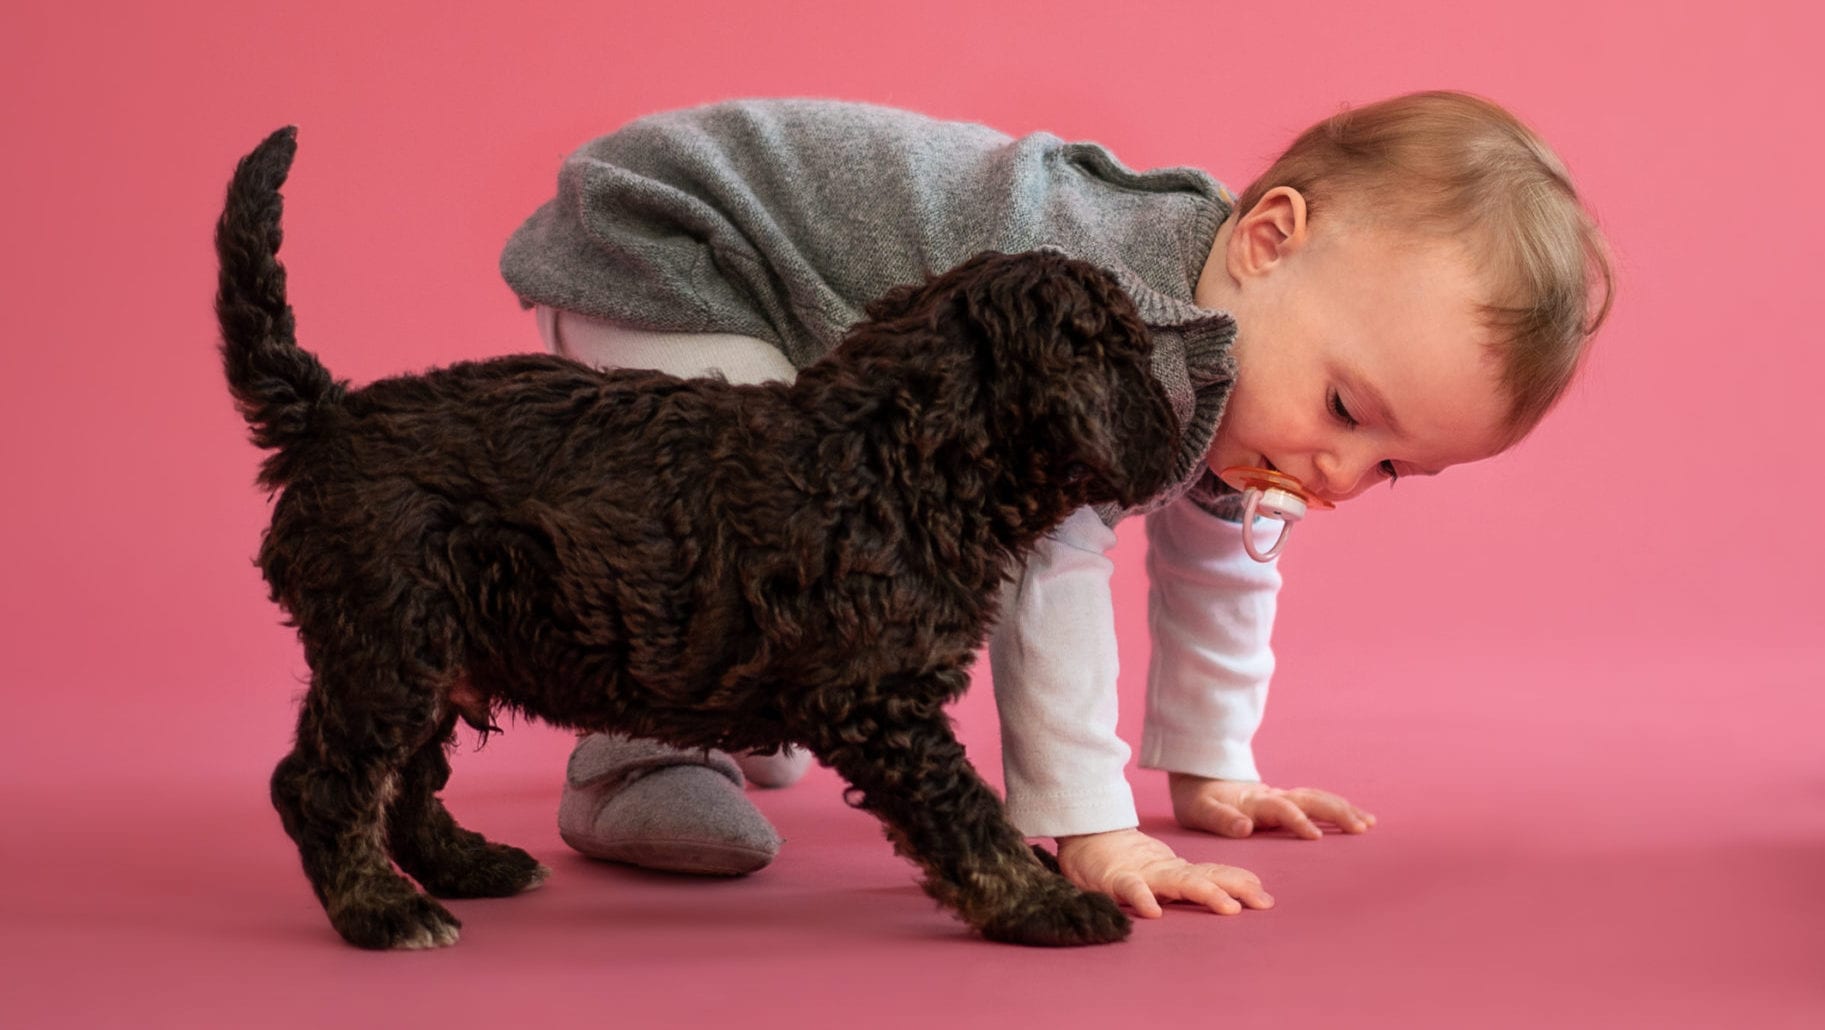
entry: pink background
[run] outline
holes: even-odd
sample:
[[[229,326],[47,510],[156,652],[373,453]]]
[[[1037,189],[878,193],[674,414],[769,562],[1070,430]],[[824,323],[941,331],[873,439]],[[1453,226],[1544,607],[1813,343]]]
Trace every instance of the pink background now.
[[[0,279],[5,291],[0,681],[9,731],[0,755],[0,1013],[15,1026],[484,1024],[775,1025],[1825,1025],[1825,812],[1821,381],[1820,18],[1812,4],[1337,2],[1274,4],[1026,2],[576,3],[26,3],[0,12]],[[702,883],[591,865],[563,849],[552,826],[566,738],[524,725],[457,764],[452,807],[471,826],[535,850],[559,875],[524,900],[457,903],[465,940],[438,954],[370,955],[340,945],[309,894],[263,788],[288,739],[303,663],[250,564],[266,507],[250,483],[257,458],[227,400],[213,351],[211,226],[232,161],[276,125],[302,126],[286,239],[302,340],[354,380],[536,346],[535,333],[494,271],[500,243],[550,189],[559,158],[584,139],[652,110],[740,95],[834,95],[1107,144],[1134,167],[1196,163],[1240,190],[1298,130],[1341,105],[1434,86],[1469,89],[1509,104],[1564,155],[1618,252],[1620,303],[1582,381],[1539,433],[1503,458],[1370,496],[1305,525],[1286,559],[1275,700],[1257,746],[1270,783],[1334,788],[1379,814],[1382,826],[1364,838],[1219,840],[1174,830],[1158,774],[1134,777],[1146,827],[1190,856],[1258,871],[1281,905],[1231,919],[1174,909],[1122,947],[1054,954],[984,945],[933,909],[866,819],[842,807],[830,773],[756,799],[791,841],[774,867],[744,882]],[[1146,657],[1139,526],[1121,531],[1125,727],[1134,738]],[[985,685],[957,709],[972,755],[998,779],[993,707]]]

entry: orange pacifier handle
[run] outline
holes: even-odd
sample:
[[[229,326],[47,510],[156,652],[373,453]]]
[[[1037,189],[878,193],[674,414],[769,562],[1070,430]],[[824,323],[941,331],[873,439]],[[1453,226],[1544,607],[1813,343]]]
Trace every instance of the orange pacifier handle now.
[[[1218,475],[1221,480],[1244,494],[1243,539],[1245,550],[1256,561],[1265,562],[1274,558],[1282,549],[1294,523],[1304,518],[1309,509],[1325,510],[1335,508],[1334,504],[1312,493],[1297,479],[1274,470],[1245,466],[1237,466],[1223,469]],[[1283,528],[1271,548],[1264,552],[1259,550],[1252,535],[1255,518],[1264,516],[1282,521]]]

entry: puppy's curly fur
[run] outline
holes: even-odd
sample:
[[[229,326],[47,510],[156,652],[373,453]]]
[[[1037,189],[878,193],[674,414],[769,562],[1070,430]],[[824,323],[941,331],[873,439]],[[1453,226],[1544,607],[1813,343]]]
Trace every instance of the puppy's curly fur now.
[[[459,921],[393,870],[392,862],[436,897],[503,896],[534,886],[548,874],[529,854],[458,827],[439,799],[457,718],[487,729],[501,706],[563,727],[627,732],[687,747],[758,749],[800,743],[851,783],[850,802],[879,816],[897,851],[923,868],[925,890],[989,939],[1051,946],[1120,940],[1130,925],[1109,898],[1077,890],[1025,844],[967,760],[942,708],[966,688],[968,668],[992,621],[996,591],[1039,537],[1083,504],[1136,501],[1166,487],[1179,426],[1149,367],[1151,340],[1128,299],[1104,272],[1052,252],[981,255],[935,280],[890,290],[832,353],[789,384],[739,385],[639,371],[604,372],[542,354],[473,362],[351,389],[296,344],[279,251],[280,192],[295,151],[294,129],[280,129],[238,165],[217,230],[222,353],[230,388],[266,457],[259,482],[279,495],[257,562],[300,635],[312,674],[294,746],[272,775],[272,799],[335,929],[363,948],[420,947],[454,943]]]

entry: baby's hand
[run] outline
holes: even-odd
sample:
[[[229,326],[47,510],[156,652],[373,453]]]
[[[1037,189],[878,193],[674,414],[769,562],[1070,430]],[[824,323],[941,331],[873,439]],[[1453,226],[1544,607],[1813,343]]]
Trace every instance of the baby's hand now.
[[[1230,837],[1247,837],[1258,827],[1283,827],[1308,840],[1324,836],[1314,819],[1332,823],[1347,833],[1361,833],[1375,825],[1376,818],[1333,793],[1310,788],[1278,789],[1259,783],[1220,780],[1172,772],[1169,783],[1175,817],[1181,826]]]
[[[1194,865],[1178,857],[1166,844],[1133,829],[1058,838],[1058,860],[1062,873],[1081,889],[1105,893],[1130,906],[1142,917],[1157,918],[1164,914],[1159,900],[1192,902],[1222,914],[1239,914],[1243,904],[1253,908],[1270,908],[1274,903],[1254,874],[1237,867],[1207,863]]]

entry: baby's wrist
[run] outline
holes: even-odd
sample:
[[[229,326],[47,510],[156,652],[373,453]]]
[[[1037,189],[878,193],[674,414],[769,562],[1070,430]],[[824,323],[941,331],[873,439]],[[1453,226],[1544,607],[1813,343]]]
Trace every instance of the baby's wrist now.
[[[1080,834],[1058,836],[1053,839],[1061,851],[1069,845],[1081,844],[1091,841],[1113,839],[1124,835],[1137,834],[1141,832],[1134,827]]]
[[[1168,771],[1168,778],[1169,790],[1174,792],[1197,789],[1209,784],[1223,782],[1222,778],[1210,777],[1192,773]]]

